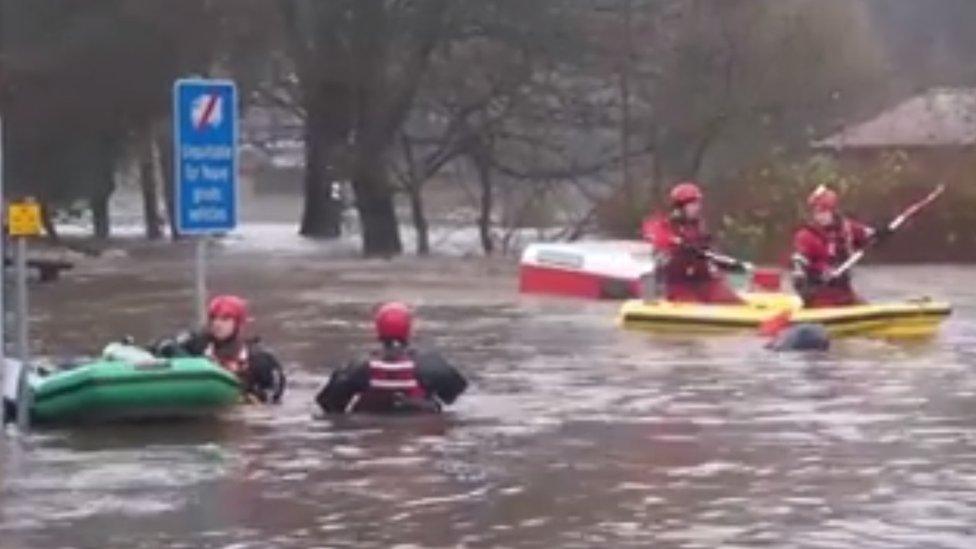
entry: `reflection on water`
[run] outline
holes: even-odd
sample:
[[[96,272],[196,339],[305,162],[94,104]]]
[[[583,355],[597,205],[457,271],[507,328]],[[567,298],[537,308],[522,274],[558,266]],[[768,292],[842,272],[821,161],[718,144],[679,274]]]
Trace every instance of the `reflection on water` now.
[[[655,338],[614,328],[614,305],[517,297],[508,267],[445,260],[446,264],[323,262],[291,257],[281,265],[240,255],[218,260],[214,286],[251,295],[264,339],[288,361],[292,381],[286,404],[274,409],[243,408],[216,421],[52,431],[0,442],[0,547],[182,547],[437,546],[472,545],[694,547],[740,546],[859,547],[976,547],[976,294],[964,285],[975,273],[967,268],[885,269],[864,273],[867,293],[880,296],[921,293],[919,272],[957,304],[957,314],[935,341],[907,346],[867,341],[842,341],[827,355],[774,355],[752,337],[705,339]],[[366,315],[376,301],[394,296],[420,304],[424,342],[438,345],[469,372],[474,388],[448,415],[432,418],[315,418],[311,399],[328,370],[368,343]],[[184,271],[175,260],[148,256],[127,268],[135,277],[104,266],[37,293],[36,346],[48,353],[90,351],[93,344],[127,332],[144,339],[178,328],[188,302]]]

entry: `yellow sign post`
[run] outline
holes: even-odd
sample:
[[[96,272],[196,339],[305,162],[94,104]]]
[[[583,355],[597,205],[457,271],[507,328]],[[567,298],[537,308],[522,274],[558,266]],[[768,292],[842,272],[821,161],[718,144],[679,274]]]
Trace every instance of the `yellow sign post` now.
[[[8,211],[9,235],[16,237],[24,237],[39,236],[42,232],[42,225],[40,204],[31,199],[27,199],[19,202],[13,202],[9,204]]]

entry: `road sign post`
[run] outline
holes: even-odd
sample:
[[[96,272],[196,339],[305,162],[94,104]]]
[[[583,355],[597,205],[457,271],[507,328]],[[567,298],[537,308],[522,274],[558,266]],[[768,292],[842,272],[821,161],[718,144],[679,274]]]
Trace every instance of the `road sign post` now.
[[[210,236],[227,232],[236,228],[238,215],[237,160],[238,109],[236,88],[233,82],[225,80],[181,79],[173,86],[174,156],[176,227],[180,233],[196,237],[195,263],[194,304],[198,322],[205,320],[204,306],[206,299],[207,242]]]
[[[5,282],[6,278],[3,273],[6,270],[0,265],[0,363],[5,365],[6,355],[5,349],[6,303],[4,294]],[[0,116],[0,208],[2,208],[4,203],[3,148],[3,120]],[[5,258],[6,234],[3,234],[0,240],[0,258]],[[6,369],[4,371],[6,376]]]
[[[195,291],[194,301],[196,318],[197,322],[202,325],[206,322],[207,276],[207,256],[208,238],[204,236],[197,238],[195,247],[194,274],[195,279],[194,283]]]
[[[15,271],[15,295],[16,353],[21,365],[19,372],[17,395],[17,423],[19,431],[24,432],[29,428],[29,412],[31,405],[31,396],[28,384],[28,377],[30,370],[29,327],[29,308],[27,278],[27,238],[41,235],[42,227],[40,205],[31,198],[11,203],[8,208],[7,220],[10,234],[16,241],[14,261]]]
[[[6,350],[6,302],[5,298],[6,278],[5,273],[6,269],[0,266],[0,363],[2,367],[3,385],[0,394],[0,406],[5,407],[0,413],[3,417],[0,422],[5,425],[8,420],[8,400],[16,401],[16,395],[19,384],[19,372],[12,362],[8,361]],[[3,158],[4,146],[2,117],[0,117],[0,209],[4,203],[4,179]],[[0,233],[0,257],[5,262],[6,255],[7,235],[4,228]]]

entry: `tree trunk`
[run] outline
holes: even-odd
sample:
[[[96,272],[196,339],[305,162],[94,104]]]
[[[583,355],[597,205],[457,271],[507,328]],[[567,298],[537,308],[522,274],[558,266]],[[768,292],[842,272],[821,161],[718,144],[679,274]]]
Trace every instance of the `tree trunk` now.
[[[159,213],[158,196],[154,165],[155,165],[154,142],[148,135],[139,159],[139,174],[142,196],[146,239],[151,240],[159,240],[162,236],[161,221]]]
[[[480,209],[478,221],[479,234],[483,250],[486,255],[491,255],[494,251],[494,244],[491,232],[491,219],[493,207],[494,192],[491,170],[488,160],[486,151],[480,149],[473,157],[474,162],[477,173],[481,193],[480,198]]]
[[[725,120],[724,115],[717,117],[706,125],[698,142],[694,148],[694,152],[691,161],[691,179],[698,179],[707,154],[711,146],[716,140],[724,128]]]
[[[402,185],[406,190],[410,201],[411,217],[416,234],[416,253],[420,256],[425,256],[430,254],[429,231],[429,225],[425,213],[423,198],[423,186],[430,174],[418,175],[418,168],[414,157],[413,146],[406,134],[401,134],[400,147],[406,167],[406,174],[403,178]]]
[[[92,215],[94,231],[94,237],[100,239],[106,239],[110,237],[109,203],[110,193],[100,192],[96,192],[89,198],[89,202]]]
[[[106,239],[110,237],[111,226],[110,222],[109,201],[115,187],[116,167],[114,149],[109,142],[103,142],[92,151],[92,171],[90,175],[93,179],[89,195],[89,203],[92,215],[94,237],[98,239]]]
[[[392,193],[389,186],[388,176],[382,154],[374,154],[362,153],[366,158],[358,162],[358,168],[353,183],[356,194],[356,204],[363,232],[363,254],[369,257],[388,257],[402,253],[402,246]]]
[[[163,131],[156,132],[155,138],[160,168],[159,172],[163,181],[164,203],[170,229],[171,238],[176,241],[181,237],[176,224],[174,167],[173,146],[171,129],[167,128]]]
[[[415,181],[407,186],[410,203],[412,220],[416,233],[416,251],[418,255],[425,256],[430,254],[429,229],[428,221],[425,214],[422,190],[423,185]]]
[[[655,147],[650,154],[649,159],[651,166],[651,175],[649,185],[649,191],[645,198],[655,202],[660,200],[662,192],[663,175],[660,158],[656,144]]]
[[[634,199],[631,174],[631,91],[631,79],[632,33],[631,24],[632,4],[631,0],[623,0],[623,49],[620,64],[619,86],[621,105],[621,125],[620,129],[621,135],[623,189],[624,195],[629,201]]]
[[[338,238],[341,234],[342,197],[333,191],[335,173],[330,167],[329,152],[333,147],[328,131],[311,115],[306,123],[305,141],[306,161],[304,176],[304,207],[299,231],[302,236],[317,238]]]

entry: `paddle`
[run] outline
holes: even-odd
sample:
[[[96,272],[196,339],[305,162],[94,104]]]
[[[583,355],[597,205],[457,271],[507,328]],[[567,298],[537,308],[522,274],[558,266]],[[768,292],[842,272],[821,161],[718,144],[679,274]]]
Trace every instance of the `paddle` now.
[[[792,317],[792,311],[788,310],[785,310],[760,323],[759,330],[759,334],[764,337],[775,337],[784,329],[790,325]]]
[[[898,230],[905,222],[934,201],[945,191],[945,184],[940,184],[924,198],[908,206],[904,211],[889,222],[887,226],[887,232],[890,234]],[[871,246],[869,245],[858,250],[847,259],[844,263],[839,266],[828,275],[827,280],[830,281],[842,276],[861,260]],[[878,241],[873,240],[872,244]]]
[[[755,266],[750,262],[742,260],[729,256],[707,250],[696,250],[701,256],[712,262],[729,269],[745,272],[751,272],[755,270]]]
[[[945,184],[940,184],[924,198],[910,205],[888,223],[887,230],[889,234],[895,232],[922,209],[937,199],[945,190]],[[791,324],[792,311],[786,310],[762,322],[759,328],[759,333],[764,336],[774,336]],[[870,246],[866,246],[853,254],[846,261],[831,272],[827,277],[827,281],[834,280],[847,272],[863,258]]]

